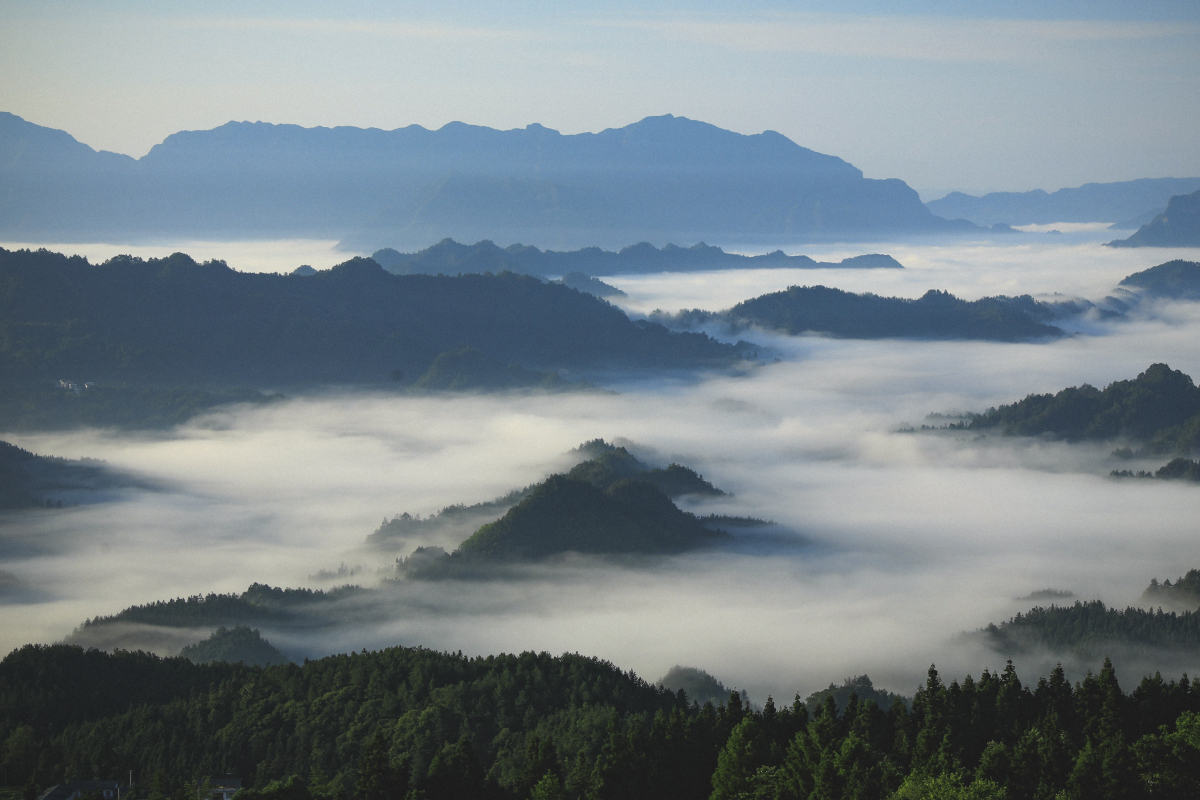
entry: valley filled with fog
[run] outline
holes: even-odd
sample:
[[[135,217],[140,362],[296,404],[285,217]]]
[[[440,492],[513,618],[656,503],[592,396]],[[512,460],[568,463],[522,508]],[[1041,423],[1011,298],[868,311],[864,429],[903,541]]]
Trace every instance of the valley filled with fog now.
[[[263,631],[288,654],[308,656],[402,644],[475,654],[529,650],[594,654],[653,681],[676,663],[700,667],[749,692],[753,701],[793,696],[863,672],[887,689],[910,694],[933,660],[946,675],[1001,668],[1005,658],[960,635],[1030,608],[1029,593],[1050,587],[1122,608],[1136,602],[1151,578],[1172,578],[1200,565],[1200,488],[1183,482],[1118,482],[1106,476],[1115,468],[1154,469],[1167,459],[1117,460],[1110,445],[919,430],[929,413],[976,412],[1038,392],[1132,378],[1157,361],[1200,377],[1200,303],[1142,303],[1117,321],[1085,316],[1065,326],[1074,336],[1034,343],[838,339],[747,330],[736,335],[759,346],[757,363],[710,374],[612,374],[588,377],[612,392],[502,393],[434,397],[328,388],[267,405],[226,407],[167,432],[132,433],[98,430],[2,435],[7,441],[42,455],[95,458],[145,479],[143,486],[54,512],[6,516],[0,553],[5,621],[0,648],[62,640],[82,621],[136,604],[212,592],[242,592],[251,583],[324,589],[341,583],[377,584],[400,554],[365,546],[383,519],[489,500],[569,467],[566,452],[595,437],[623,444],[649,464],[688,464],[732,496],[683,504],[689,511],[769,518],[777,525],[735,534],[736,542],[710,551],[632,562],[573,558],[497,580],[404,581],[317,631]],[[900,242],[785,248],[826,260],[877,251],[895,256],[905,270],[764,269],[604,278],[628,295],[617,304],[632,315],[692,308],[716,310],[791,285],[817,285],[910,298],[938,288],[969,300],[996,294],[1104,298],[1123,277],[1172,258],[1199,259],[1200,249],[1116,250],[1100,247],[1113,232],[1088,229],[934,245]],[[144,249],[145,256],[184,250],[247,271],[287,271],[265,244],[230,242],[191,252],[184,243]],[[283,251],[323,269],[347,257],[326,244],[292,244]],[[1042,675],[1053,663],[1031,653],[1018,669]],[[454,540],[406,542],[453,549]],[[1195,673],[1200,663],[1161,666]],[[67,245],[62,252],[108,255]]]

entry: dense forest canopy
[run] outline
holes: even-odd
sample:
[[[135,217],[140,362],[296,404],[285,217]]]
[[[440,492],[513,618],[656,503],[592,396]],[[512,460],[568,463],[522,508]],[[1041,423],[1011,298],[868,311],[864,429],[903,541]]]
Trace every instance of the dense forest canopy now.
[[[830,694],[812,712],[798,696],[789,704],[749,708],[736,693],[720,705],[691,703],[686,693],[657,688],[607,662],[577,655],[522,654],[476,657],[400,647],[264,668],[160,658],[139,653],[106,654],[68,646],[28,646],[12,652],[0,664],[0,739],[11,781],[43,786],[68,778],[137,776],[132,795],[185,800],[188,782],[232,773],[246,783],[250,800],[425,798],[431,800],[550,797],[594,800],[775,798],[781,800],[920,798],[1024,798],[1078,800],[1195,797],[1200,790],[1200,692],[1188,681],[1148,677],[1126,694],[1110,664],[1072,686],[1060,668],[1026,686],[1012,667],[946,683],[933,666],[908,707],[898,699],[885,709],[852,693],[841,706]]]
[[[1062,390],[1055,394],[1032,394],[1013,404],[1003,405],[971,418],[963,427],[972,430],[997,429],[1007,435],[1035,435],[1050,434],[1070,440],[1107,440],[1125,437],[1145,443],[1149,453],[1187,452],[1200,446],[1200,391],[1189,376],[1164,364],[1154,364],[1132,380],[1116,381],[1101,390],[1086,384]]]
[[[634,323],[616,307],[567,287],[509,273],[457,276],[391,275],[371,260],[358,258],[311,276],[239,273],[216,261],[199,264],[182,253],[150,261],[121,255],[100,265],[46,251],[0,251],[0,369],[13,381],[69,380],[111,382],[139,380],[179,384],[384,383],[397,371],[414,379],[424,373],[440,353],[471,346],[503,364],[517,363],[527,368],[621,368],[722,365],[738,358],[737,349],[699,334],[678,334],[652,323]]]
[[[1095,657],[1118,645],[1200,653],[1200,614],[1193,610],[1179,613],[1129,607],[1123,610],[1108,607],[1099,600],[1063,605],[1038,606],[998,625],[990,624],[983,631],[987,643],[1000,652],[1012,655],[1030,652],[1042,648],[1061,655],[1076,654],[1086,657]]]

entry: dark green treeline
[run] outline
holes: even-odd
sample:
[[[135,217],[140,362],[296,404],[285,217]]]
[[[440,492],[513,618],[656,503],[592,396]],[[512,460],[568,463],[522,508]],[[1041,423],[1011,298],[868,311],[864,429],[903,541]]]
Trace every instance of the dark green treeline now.
[[[23,647],[0,662],[0,729],[9,784],[28,780],[41,787],[67,779],[123,778],[131,768],[142,779],[133,796],[165,800],[189,800],[205,777],[234,773],[249,787],[243,800],[397,800],[567,798],[655,798],[976,798],[1179,798],[1200,796],[1200,689],[1187,680],[1146,679],[1126,695],[1110,665],[1072,686],[1059,670],[1027,687],[1012,668],[946,684],[932,667],[909,712],[901,701],[886,709],[854,697],[840,710],[830,699],[811,716],[800,701],[750,710],[736,694],[720,707],[698,706],[600,660],[574,655],[523,654],[474,658],[407,648],[334,656],[315,661],[262,668],[223,664],[200,665],[138,653],[105,653],[62,645]]]

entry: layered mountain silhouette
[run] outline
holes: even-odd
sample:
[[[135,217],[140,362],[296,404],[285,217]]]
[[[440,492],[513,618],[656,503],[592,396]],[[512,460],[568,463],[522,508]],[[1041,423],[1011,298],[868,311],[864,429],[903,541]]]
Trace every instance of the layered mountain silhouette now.
[[[1200,246],[1200,190],[1190,194],[1171,197],[1166,210],[1154,217],[1152,221],[1140,228],[1129,238],[1108,243],[1111,247],[1193,247]]]
[[[549,247],[619,246],[642,240],[658,243],[712,239],[741,243],[842,240],[902,233],[931,233],[973,229],[969,223],[946,221],[932,214],[902,180],[873,180],[842,159],[809,150],[772,131],[747,136],[694,120],[666,115],[595,133],[565,135],[539,125],[504,131],[455,122],[433,131],[415,125],[390,131],[346,127],[316,128],[233,121],[212,130],[174,133],[140,159],[93,150],[65,134],[2,112],[0,122],[0,237],[26,241],[115,240],[168,236],[216,238],[325,237],[342,239],[345,248],[368,253],[382,247],[416,249],[450,236],[459,240],[534,241]]]
[[[508,271],[541,276],[567,275],[575,272],[585,276],[759,268],[843,268],[854,269],[903,268],[902,264],[887,254],[865,254],[846,258],[836,262],[820,262],[804,255],[787,255],[780,250],[753,256],[725,252],[721,248],[701,243],[685,248],[670,243],[659,249],[645,241],[613,251],[592,247],[571,251],[542,250],[530,245],[515,244],[503,248],[487,239],[468,246],[448,238],[417,252],[403,254],[392,248],[383,248],[373,253],[372,258],[387,270],[396,274],[452,274]]]
[[[956,192],[925,204],[933,213],[947,218],[963,218],[979,225],[1003,223],[1010,225],[1045,224],[1060,222],[1113,222],[1123,226],[1136,222],[1134,228],[1150,220],[1142,218],[1160,212],[1173,195],[1200,190],[1200,177],[1145,179],[1111,183],[1090,183],[1076,188],[1066,188],[1050,193],[1040,190],[1024,192],[994,192],[979,197]]]

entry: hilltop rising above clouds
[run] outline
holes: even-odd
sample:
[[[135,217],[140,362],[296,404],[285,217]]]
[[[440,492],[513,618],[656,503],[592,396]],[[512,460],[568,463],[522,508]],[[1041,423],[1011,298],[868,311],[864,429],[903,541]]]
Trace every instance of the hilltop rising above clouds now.
[[[809,150],[772,131],[747,136],[694,120],[666,115],[595,133],[565,135],[539,125],[504,131],[455,122],[433,131],[414,125],[391,131],[347,127],[317,128],[233,121],[213,130],[174,133],[140,159],[95,151],[61,131],[38,126],[11,114],[0,113],[0,182],[7,190],[0,204],[0,237],[21,241],[98,241],[167,236],[210,238],[339,237],[348,249],[369,252],[382,247],[417,249],[450,236],[460,240],[533,241],[552,247],[620,246],[643,240],[659,243],[718,239],[743,243],[866,238],[899,233],[935,233],[974,228],[935,217],[902,180],[871,180],[843,159]]]
[[[122,255],[100,265],[46,251],[0,251],[0,279],[6,287],[0,306],[7,334],[0,346],[0,369],[12,381],[42,381],[78,375],[88,380],[260,386],[264,384],[385,383],[403,386],[424,373],[441,353],[471,347],[503,365],[514,363],[538,369],[579,369],[711,366],[738,360],[739,349],[700,334],[674,333],[654,323],[634,323],[620,310],[599,299],[561,285],[515,274],[442,276],[388,274],[373,260],[357,258],[313,276],[239,273],[218,260],[199,264],[183,253],[149,261]]]

